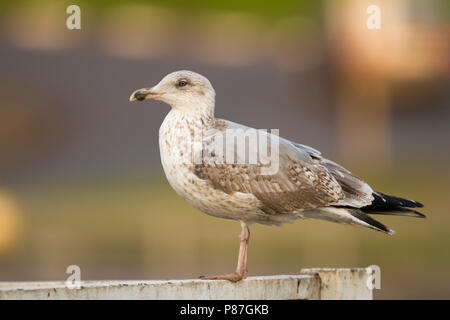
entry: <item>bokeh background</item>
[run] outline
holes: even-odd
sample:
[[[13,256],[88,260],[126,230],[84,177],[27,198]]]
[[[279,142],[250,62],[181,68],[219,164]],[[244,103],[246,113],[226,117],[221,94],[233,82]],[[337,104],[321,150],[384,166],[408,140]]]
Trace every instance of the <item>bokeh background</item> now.
[[[236,1],[232,0],[110,1],[10,1],[0,0],[0,281],[65,280],[67,265],[80,265],[82,279],[154,279],[189,278],[232,271],[236,265],[239,223],[210,217],[193,209],[173,192],[164,177],[159,158],[158,129],[170,107],[159,103],[129,104],[128,97],[134,89],[155,84],[167,73],[180,69],[191,69],[207,76],[217,90],[216,116],[262,129],[279,128],[281,136],[317,148],[368,181],[377,190],[422,201],[428,219],[378,217],[398,233],[392,237],[366,229],[310,220],[280,227],[253,226],[249,252],[249,275],[288,274],[297,272],[303,267],[364,267],[374,264],[381,266],[382,290],[376,291],[376,298],[450,298],[450,214],[449,210],[450,110],[450,3],[444,0]],[[73,3],[81,7],[81,30],[66,29],[66,8]],[[366,8],[373,3],[381,7],[381,30],[368,30]]]

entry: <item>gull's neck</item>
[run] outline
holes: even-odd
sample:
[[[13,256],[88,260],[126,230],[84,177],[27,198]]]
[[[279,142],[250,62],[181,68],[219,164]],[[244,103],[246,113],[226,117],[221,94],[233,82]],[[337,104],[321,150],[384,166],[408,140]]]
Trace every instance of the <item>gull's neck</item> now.
[[[205,110],[187,111],[174,108],[173,107],[166,117],[166,120],[171,122],[175,121],[176,122],[190,123],[192,124],[196,123],[202,126],[208,126],[212,125],[215,121],[214,112]]]
[[[172,108],[172,112],[176,114],[183,115],[187,118],[214,119],[215,103],[215,98],[209,98],[205,97],[205,99],[197,100],[198,99],[192,100],[174,101],[170,104]]]

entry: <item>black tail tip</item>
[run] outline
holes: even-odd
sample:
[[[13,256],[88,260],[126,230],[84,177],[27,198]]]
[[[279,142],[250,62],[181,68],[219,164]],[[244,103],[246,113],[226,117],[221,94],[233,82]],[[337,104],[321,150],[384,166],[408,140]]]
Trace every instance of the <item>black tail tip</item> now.
[[[416,211],[414,211],[415,215],[415,217],[422,218],[426,218],[426,215]]]
[[[416,207],[421,208],[425,206],[421,203],[413,200],[411,200],[411,202],[415,203]]]
[[[408,208],[421,208],[425,206],[421,203],[416,201],[403,198],[395,196],[393,196],[378,192],[374,192],[373,195],[374,199],[371,205],[372,207],[385,208],[405,207]]]

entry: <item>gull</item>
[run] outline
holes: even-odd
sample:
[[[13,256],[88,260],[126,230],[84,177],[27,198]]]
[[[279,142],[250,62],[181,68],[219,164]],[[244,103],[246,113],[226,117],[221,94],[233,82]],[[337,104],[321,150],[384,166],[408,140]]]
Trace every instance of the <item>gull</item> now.
[[[247,255],[251,224],[280,225],[300,219],[312,218],[341,223],[359,225],[389,234],[395,232],[369,215],[375,214],[426,217],[412,208],[423,207],[421,203],[375,191],[365,182],[340,165],[325,158],[317,149],[284,139],[271,132],[258,129],[258,141],[266,141],[267,150],[246,144],[243,155],[234,144],[229,147],[229,133],[236,132],[249,136],[251,128],[229,121],[215,118],[215,90],[207,78],[195,72],[182,70],[168,74],[156,86],[135,90],[130,97],[130,101],[159,100],[172,106],[159,129],[159,142],[162,165],[169,183],[176,193],[197,209],[211,216],[240,221],[241,226],[240,243],[236,272],[230,274],[200,277],[205,280],[229,280],[234,282],[247,278]],[[276,156],[272,158],[276,170],[268,171],[268,153]]]

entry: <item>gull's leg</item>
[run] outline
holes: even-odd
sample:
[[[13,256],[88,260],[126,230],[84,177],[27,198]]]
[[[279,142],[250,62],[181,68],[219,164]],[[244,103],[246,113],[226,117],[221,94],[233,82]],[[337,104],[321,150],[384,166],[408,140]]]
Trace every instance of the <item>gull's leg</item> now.
[[[240,236],[239,234],[240,244],[239,253],[237,266],[236,271],[237,274],[241,275],[243,279],[247,278],[247,259],[248,245],[250,236],[250,232],[248,227],[246,223],[241,221],[241,225],[242,229]]]
[[[240,240],[240,244],[238,260],[236,271],[235,273],[215,276],[203,276],[199,279],[206,280],[228,280],[234,282],[240,281],[241,280],[247,278],[247,259],[248,245],[250,234],[248,226],[245,222],[241,221],[241,225],[242,229],[241,233],[239,236]]]

